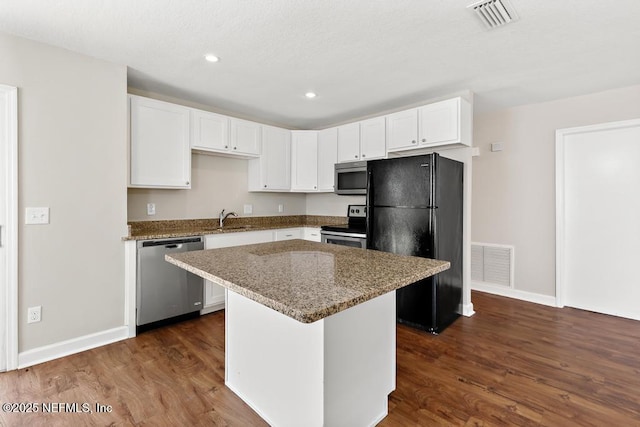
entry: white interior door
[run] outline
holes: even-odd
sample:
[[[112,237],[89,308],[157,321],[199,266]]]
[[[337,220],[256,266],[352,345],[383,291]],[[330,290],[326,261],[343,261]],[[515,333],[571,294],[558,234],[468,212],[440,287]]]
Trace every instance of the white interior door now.
[[[17,368],[17,222],[17,88],[0,85],[0,232],[0,371]]]
[[[557,134],[557,208],[558,255],[557,295],[560,304],[597,312],[640,320],[640,279],[637,266],[640,259],[640,120],[635,120],[588,127],[559,130]]]

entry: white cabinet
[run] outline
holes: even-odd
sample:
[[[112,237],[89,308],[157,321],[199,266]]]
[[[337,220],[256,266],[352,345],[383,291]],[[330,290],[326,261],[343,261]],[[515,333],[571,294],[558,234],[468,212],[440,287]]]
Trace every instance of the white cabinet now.
[[[383,116],[371,119],[338,127],[338,162],[348,162],[384,158],[386,154],[386,147],[385,120]]]
[[[386,126],[384,117],[378,117],[360,122],[360,160],[366,160],[384,158],[386,154],[386,134],[385,132]]]
[[[337,128],[338,134],[338,162],[349,162],[358,161],[360,158],[360,127],[358,122],[346,125],[340,126]]]
[[[455,98],[392,114],[387,116],[387,150],[392,151],[443,145],[458,144],[470,146],[471,141],[470,134],[471,126],[470,107],[468,102],[461,97]]]
[[[214,113],[191,109],[191,148],[196,150],[226,152],[229,152],[229,117]]]
[[[291,131],[270,126],[262,126],[262,144],[261,157],[254,159],[250,159],[248,165],[248,181],[249,191],[289,191],[291,187]]]
[[[305,240],[317,242],[321,242],[321,236],[320,232],[321,230],[320,228],[310,227],[304,227],[302,231],[302,238]]]
[[[130,105],[130,187],[161,188],[190,188],[191,161],[189,119],[189,108],[151,99],[130,95],[129,99]]]
[[[291,187],[292,191],[316,191],[318,183],[318,131],[292,131],[292,141],[291,156],[292,160],[291,169]]]
[[[248,244],[263,243],[273,241],[273,232],[269,230],[263,230],[259,231],[242,232],[223,234],[205,236],[205,249],[210,249],[237,246]],[[201,313],[204,314],[225,308],[225,291],[223,287],[205,279],[205,303]]]
[[[257,123],[239,119],[230,118],[230,150],[232,154],[236,154],[257,156],[260,155],[261,129],[261,125]]]
[[[320,192],[333,192],[334,190],[335,171],[334,167],[337,162],[337,127],[326,129],[318,132],[317,172],[318,177],[317,182],[317,190]]]
[[[302,228],[291,228],[289,229],[279,229],[274,232],[274,241],[279,241],[295,239],[302,239],[303,235]]]

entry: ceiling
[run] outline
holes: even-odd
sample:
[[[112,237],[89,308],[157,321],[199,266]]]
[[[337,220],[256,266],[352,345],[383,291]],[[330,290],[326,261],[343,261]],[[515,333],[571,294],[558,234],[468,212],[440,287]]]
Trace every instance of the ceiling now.
[[[640,84],[640,1],[548,0],[509,0],[520,19],[501,28],[487,30],[473,12],[465,7],[475,0],[109,0],[1,0],[0,5],[0,31],[51,44],[119,64],[128,65],[129,87],[207,105],[228,113],[294,129],[317,129],[468,90],[475,93],[475,111],[485,111]],[[209,52],[221,57],[219,63],[208,63],[202,58]],[[310,90],[319,94],[314,100],[303,95]]]

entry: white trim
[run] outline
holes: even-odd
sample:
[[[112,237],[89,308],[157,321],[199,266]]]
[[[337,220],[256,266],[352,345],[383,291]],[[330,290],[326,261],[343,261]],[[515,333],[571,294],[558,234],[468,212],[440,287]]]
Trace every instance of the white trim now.
[[[497,286],[492,286],[485,283],[472,281],[472,289],[478,291],[521,300],[548,306],[556,307],[557,305],[555,297],[547,295],[533,293],[525,291]]]
[[[564,195],[565,181],[564,166],[565,160],[564,156],[565,142],[565,137],[570,135],[581,134],[606,130],[640,126],[640,119],[633,119],[624,121],[612,122],[579,127],[560,129],[556,130],[556,166],[555,170],[556,176],[556,283],[556,302],[558,307],[564,307],[565,302],[566,280],[564,267],[566,247],[564,223],[565,221],[565,200]]]
[[[0,148],[6,153],[6,164],[2,165],[5,172],[6,209],[5,213],[6,225],[2,231],[6,253],[6,274],[3,279],[6,287],[6,323],[6,370],[13,370],[17,368],[18,362],[18,223],[18,119],[17,88],[12,86],[0,85],[0,91],[6,94],[6,109],[8,113],[5,145]]]
[[[215,299],[207,306],[200,311],[200,314],[203,315],[207,314],[221,310],[225,308],[225,304],[224,295],[223,295],[219,298]]]
[[[470,317],[474,315],[475,313],[473,303],[468,303],[470,304],[463,305],[462,308],[462,315],[468,317]]]
[[[125,268],[124,299],[125,303],[124,312],[124,324],[128,330],[128,337],[132,338],[136,336],[136,287],[137,261],[136,254],[137,249],[135,240],[124,241],[125,245]]]
[[[125,326],[108,330],[44,346],[23,352],[18,355],[18,368],[23,368],[55,359],[70,355],[123,340],[128,338],[128,328]]]

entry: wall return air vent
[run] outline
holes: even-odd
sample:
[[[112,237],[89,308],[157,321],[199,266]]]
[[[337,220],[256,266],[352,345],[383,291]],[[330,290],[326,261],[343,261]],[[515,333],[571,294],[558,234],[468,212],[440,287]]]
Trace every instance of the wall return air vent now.
[[[519,19],[513,8],[508,2],[507,0],[482,0],[467,6],[467,8],[473,10],[488,29],[491,29],[505,25],[513,21]]]

